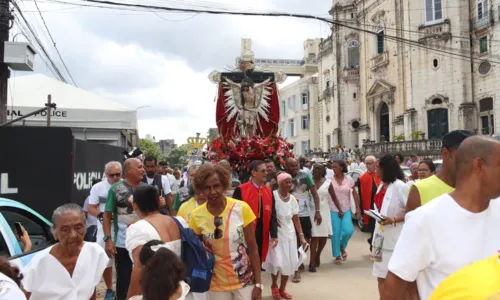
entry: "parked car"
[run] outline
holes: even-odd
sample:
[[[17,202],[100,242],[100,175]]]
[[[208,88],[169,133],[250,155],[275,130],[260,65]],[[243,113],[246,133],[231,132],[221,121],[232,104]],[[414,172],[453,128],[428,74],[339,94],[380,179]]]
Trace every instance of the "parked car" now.
[[[8,257],[11,262],[21,268],[27,265],[36,253],[49,247],[56,242],[51,231],[52,223],[38,213],[22,203],[4,198],[0,198],[0,256]],[[32,244],[32,249],[24,254],[22,242],[18,241],[15,234],[16,230],[14,223],[19,222],[25,229],[30,237]]]

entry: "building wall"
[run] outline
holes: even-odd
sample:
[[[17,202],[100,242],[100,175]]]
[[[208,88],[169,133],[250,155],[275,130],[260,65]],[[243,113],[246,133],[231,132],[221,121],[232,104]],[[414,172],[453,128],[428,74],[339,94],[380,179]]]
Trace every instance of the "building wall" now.
[[[327,140],[330,135],[330,146],[341,144],[349,148],[362,144],[367,140],[380,142],[383,134],[388,142],[400,139],[411,140],[413,132],[420,131],[427,137],[439,138],[448,131],[459,129],[482,130],[481,116],[491,115],[498,132],[500,109],[496,102],[498,71],[495,63],[485,64],[500,56],[499,44],[494,41],[500,39],[499,28],[490,24],[499,20],[497,9],[500,4],[500,0],[491,0],[482,11],[486,17],[478,18],[477,5],[479,0],[441,1],[442,13],[435,11],[430,14],[426,12],[425,1],[360,0],[356,1],[333,1],[333,7],[330,12],[334,20],[354,28],[337,25],[332,26],[333,51],[327,51],[329,40],[324,40],[320,46],[319,73],[323,78],[319,82],[320,100],[318,104],[320,143],[322,150],[328,150]],[[359,41],[359,66],[353,66],[349,57],[351,41]],[[320,93],[326,89],[324,76],[329,76],[333,82],[331,95],[322,98]],[[480,100],[492,98],[493,108],[480,113]],[[479,53],[482,37],[487,37],[488,50],[484,53]],[[381,113],[387,107],[388,114]]]
[[[299,155],[306,154],[311,148],[311,137],[313,138],[318,135],[313,134],[313,125],[315,121],[314,113],[312,119],[310,111],[312,110],[310,103],[317,94],[317,86],[315,76],[311,77],[305,77],[281,89],[280,90],[280,129],[282,136],[288,140],[288,142],[294,144],[294,154]]]

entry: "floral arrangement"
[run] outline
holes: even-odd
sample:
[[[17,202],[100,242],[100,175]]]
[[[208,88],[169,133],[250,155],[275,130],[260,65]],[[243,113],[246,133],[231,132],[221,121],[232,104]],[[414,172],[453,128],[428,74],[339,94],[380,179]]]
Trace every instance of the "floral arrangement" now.
[[[250,163],[255,160],[272,159],[277,166],[285,164],[284,160],[289,157],[294,157],[292,152],[293,146],[280,136],[261,137],[257,136],[249,137],[244,136],[230,140],[226,140],[222,137],[212,140],[208,147],[207,159],[214,161],[227,160],[231,165],[234,171],[241,172],[247,171]]]

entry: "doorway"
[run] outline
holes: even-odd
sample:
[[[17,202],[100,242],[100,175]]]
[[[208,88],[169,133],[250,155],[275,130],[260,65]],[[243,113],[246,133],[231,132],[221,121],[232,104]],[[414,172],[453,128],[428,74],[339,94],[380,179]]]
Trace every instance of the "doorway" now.
[[[429,139],[441,139],[444,135],[448,133],[449,129],[448,116],[448,110],[444,108],[438,108],[440,109],[435,109],[427,111],[428,125]]]
[[[381,106],[379,116],[380,132],[380,141],[390,141],[390,133],[389,114],[389,110],[388,106],[384,101]]]

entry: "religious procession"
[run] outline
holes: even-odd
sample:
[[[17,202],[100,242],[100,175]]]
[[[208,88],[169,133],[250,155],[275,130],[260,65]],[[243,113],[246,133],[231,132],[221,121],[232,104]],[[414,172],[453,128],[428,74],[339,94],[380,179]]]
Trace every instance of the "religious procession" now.
[[[85,300],[89,299],[146,300],[174,299],[219,300],[306,299],[305,292],[312,297],[327,289],[324,299],[381,299],[385,300],[420,299],[500,299],[500,239],[495,228],[500,228],[500,196],[500,141],[465,130],[450,131],[442,138],[441,161],[411,155],[406,161],[401,155],[365,156],[349,151],[343,159],[294,157],[292,145],[279,135],[279,97],[277,85],[287,77],[283,74],[255,70],[252,55],[242,58],[237,69],[227,73],[212,72],[208,78],[218,85],[216,120],[220,136],[208,144],[195,161],[176,171],[139,149],[127,154],[124,162],[110,161],[104,166],[105,178],[94,181],[84,207],[72,203],[59,206],[52,214],[53,241],[32,256],[21,270],[13,260],[2,259],[0,271],[0,299]],[[15,225],[17,244],[28,254],[39,241],[24,221]],[[357,288],[366,292],[329,290],[329,285],[355,280],[357,272],[342,278],[360,263],[366,279]],[[350,240],[358,238],[353,255]]]

